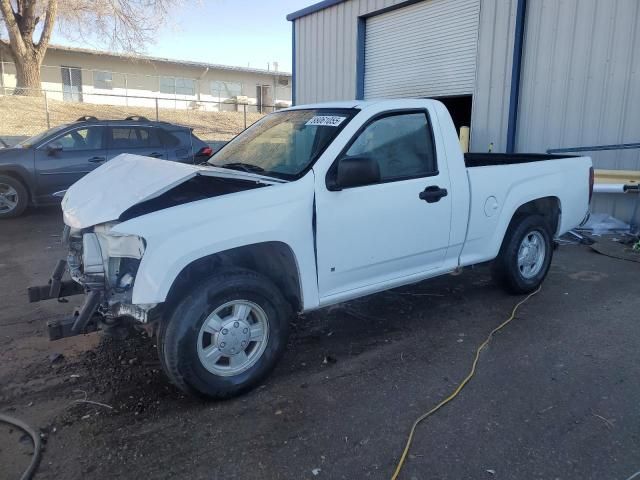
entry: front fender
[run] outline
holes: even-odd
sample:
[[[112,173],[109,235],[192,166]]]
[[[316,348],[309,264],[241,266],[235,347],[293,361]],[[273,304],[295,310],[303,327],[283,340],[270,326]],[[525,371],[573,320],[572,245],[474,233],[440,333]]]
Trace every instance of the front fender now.
[[[313,175],[311,171],[307,176],[295,182],[270,186],[190,203],[155,212],[118,224],[113,230],[120,233],[138,235],[146,240],[146,249],[137,273],[133,290],[132,303],[138,305],[164,303],[175,279],[186,266],[201,258],[235,248],[265,242],[280,242],[286,244],[292,251],[299,269],[301,287],[305,310],[318,303],[312,220],[313,204]]]
[[[14,162],[10,159],[0,158],[0,174],[8,174],[18,179],[24,184],[33,200],[33,193],[36,189],[34,165],[34,154],[32,149],[20,149],[14,154],[17,156],[19,152],[24,157],[17,157]]]

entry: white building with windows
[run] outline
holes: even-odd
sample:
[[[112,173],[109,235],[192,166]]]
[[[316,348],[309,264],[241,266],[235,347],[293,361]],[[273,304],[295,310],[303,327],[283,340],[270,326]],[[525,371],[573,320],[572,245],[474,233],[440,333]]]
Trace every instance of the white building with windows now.
[[[92,50],[52,46],[47,49],[41,73],[41,85],[51,99],[77,102],[154,107],[157,98],[161,108],[189,108],[211,110],[235,110],[238,104],[254,105],[257,111],[271,112],[274,107],[283,107],[291,105],[291,74],[273,69],[264,69],[237,67],[150,57],[133,57]],[[0,89],[4,94],[11,93],[16,84],[15,68],[10,58],[0,58]]]

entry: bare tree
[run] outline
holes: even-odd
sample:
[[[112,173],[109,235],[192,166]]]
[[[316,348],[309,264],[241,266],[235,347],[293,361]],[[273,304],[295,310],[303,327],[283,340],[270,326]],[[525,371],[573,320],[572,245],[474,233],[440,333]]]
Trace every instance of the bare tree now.
[[[67,38],[87,44],[105,46],[111,50],[134,54],[142,52],[160,26],[165,23],[170,8],[182,3],[178,0],[0,0],[0,26],[4,23],[4,33],[0,28],[0,49],[13,59],[16,69],[17,84],[15,93],[25,95],[39,95],[40,83],[40,69],[54,29]]]
[[[34,42],[34,35],[41,19],[39,12],[43,6],[38,4],[36,0],[31,1],[17,0],[15,7],[10,0],[0,0],[0,14],[6,28],[9,42],[0,39],[0,49],[8,52],[15,62],[18,92],[28,91],[35,92],[40,88],[40,67],[52,33],[58,6],[58,0],[49,0],[44,5],[44,23],[38,40]]]

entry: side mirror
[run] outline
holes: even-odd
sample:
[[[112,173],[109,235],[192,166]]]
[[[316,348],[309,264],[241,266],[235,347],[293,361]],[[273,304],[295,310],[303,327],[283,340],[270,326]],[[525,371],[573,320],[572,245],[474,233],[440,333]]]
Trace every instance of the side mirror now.
[[[46,148],[48,155],[52,156],[59,152],[63,151],[63,147],[61,143],[57,142],[54,142],[49,144]]]
[[[354,156],[352,157],[343,157],[338,160],[335,176],[334,184],[329,187],[330,190],[338,190],[346,188],[368,185],[380,182],[381,178],[379,164],[375,159],[365,156]]]

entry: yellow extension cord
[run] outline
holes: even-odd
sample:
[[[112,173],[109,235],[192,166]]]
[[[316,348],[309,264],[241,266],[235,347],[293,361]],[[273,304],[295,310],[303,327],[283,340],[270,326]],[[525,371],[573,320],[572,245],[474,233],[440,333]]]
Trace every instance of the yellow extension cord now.
[[[391,479],[396,480],[402,469],[411,446],[416,428],[424,420],[436,412],[445,405],[452,401],[466,385],[475,374],[477,365],[481,351],[488,345],[493,335],[502,329],[514,319],[517,312],[518,308],[541,290],[541,286],[515,305],[509,318],[490,332],[486,339],[479,347],[476,351],[474,360],[470,372],[465,378],[457,387],[450,396],[443,400],[433,408],[416,419],[411,428],[405,447]]]

